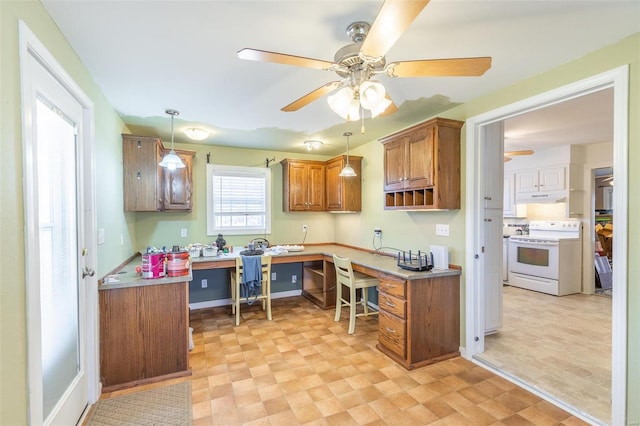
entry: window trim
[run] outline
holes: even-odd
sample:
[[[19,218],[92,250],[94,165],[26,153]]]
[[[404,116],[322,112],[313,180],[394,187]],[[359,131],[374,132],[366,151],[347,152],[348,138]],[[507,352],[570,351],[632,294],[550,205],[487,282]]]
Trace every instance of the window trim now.
[[[271,202],[271,169],[267,168],[224,165],[210,164],[206,164],[206,189],[207,193],[206,200],[207,232],[207,236],[214,236],[219,234],[228,235],[266,235],[271,233],[271,223],[272,219]],[[260,175],[264,177],[265,181],[265,228],[259,229],[216,228],[214,223],[213,204],[213,177],[215,172],[235,173],[240,174]]]

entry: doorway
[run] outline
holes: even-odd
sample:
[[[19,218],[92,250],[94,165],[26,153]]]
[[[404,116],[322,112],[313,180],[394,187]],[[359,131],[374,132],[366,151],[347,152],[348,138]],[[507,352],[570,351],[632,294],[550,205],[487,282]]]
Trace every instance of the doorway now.
[[[93,179],[93,154],[91,141],[93,130],[93,104],[65,72],[24,23],[20,21],[20,69],[22,85],[22,123],[24,170],[24,196],[26,239],[26,267],[29,415],[32,424],[76,424],[87,406],[98,398],[97,365],[97,280],[93,271],[96,264],[95,217]]]
[[[467,246],[474,248],[467,253],[466,309],[467,315],[465,357],[483,365],[476,355],[484,351],[484,319],[485,315],[482,294],[484,286],[482,273],[485,261],[482,252],[483,242],[481,231],[484,218],[482,202],[483,198],[481,176],[486,167],[480,154],[480,141],[484,126],[520,114],[610,87],[614,88],[614,157],[613,166],[616,173],[618,187],[613,199],[614,208],[621,213],[620,221],[626,218],[625,197],[621,194],[626,194],[627,171],[626,167],[628,106],[628,67],[624,66],[613,70],[507,106],[467,120],[467,200],[469,208],[466,217],[467,229],[471,230],[467,235]],[[626,229],[618,229],[622,241],[615,240],[614,255],[617,266],[613,278],[620,291],[613,294],[612,333],[611,422],[615,424],[624,424],[626,408],[626,293],[627,283],[624,274],[628,257],[626,250]],[[581,413],[535,388],[519,381],[520,385],[579,416]],[[485,365],[499,374],[506,375],[498,368]]]

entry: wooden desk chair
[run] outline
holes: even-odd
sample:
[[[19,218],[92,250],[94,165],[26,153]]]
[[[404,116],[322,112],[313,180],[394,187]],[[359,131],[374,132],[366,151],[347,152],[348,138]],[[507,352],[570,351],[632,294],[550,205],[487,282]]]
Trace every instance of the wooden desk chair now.
[[[334,254],[333,256],[336,273],[336,311],[334,319],[335,322],[340,321],[342,304],[349,306],[349,334],[353,334],[355,330],[355,321],[357,316],[366,316],[378,314],[378,311],[370,311],[368,304],[368,288],[378,286],[378,279],[358,272],[353,271],[350,259],[346,258],[341,258]],[[343,286],[349,288],[349,300],[345,299],[343,295]],[[356,289],[362,289],[362,301],[356,299]],[[358,304],[363,304],[364,312],[359,314],[355,312]]]
[[[256,296],[242,297],[241,287],[243,272],[243,265],[242,256],[236,257],[236,267],[231,272],[232,314],[236,315],[236,325],[240,324],[240,303],[245,302],[252,303],[259,300],[262,302],[262,309],[266,311],[268,321],[272,321],[271,306],[271,290],[270,286],[271,268],[271,256],[261,256],[262,281],[261,286],[261,293]]]

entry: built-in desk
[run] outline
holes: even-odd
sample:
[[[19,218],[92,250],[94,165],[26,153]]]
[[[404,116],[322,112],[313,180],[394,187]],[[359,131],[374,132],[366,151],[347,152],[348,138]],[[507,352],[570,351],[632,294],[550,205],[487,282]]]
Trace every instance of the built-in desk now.
[[[350,259],[354,270],[376,277],[380,280],[379,291],[379,349],[408,369],[422,366],[459,355],[460,335],[460,290],[459,285],[461,272],[459,268],[418,272],[409,271],[397,267],[395,258],[337,244],[307,245],[304,251],[273,255],[272,264],[285,263],[303,263],[302,295],[325,309],[335,306],[335,269],[333,265],[333,254]],[[214,257],[193,258],[192,269],[197,270],[235,267],[235,253]]]

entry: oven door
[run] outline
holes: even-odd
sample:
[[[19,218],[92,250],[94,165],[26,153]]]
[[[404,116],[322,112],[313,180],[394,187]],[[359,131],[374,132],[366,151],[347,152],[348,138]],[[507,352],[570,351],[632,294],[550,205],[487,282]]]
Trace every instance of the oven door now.
[[[511,237],[509,241],[509,252],[508,256],[509,268],[509,273],[516,273],[545,278],[553,280],[558,280],[559,276],[559,245],[558,241],[538,240],[515,237]]]

